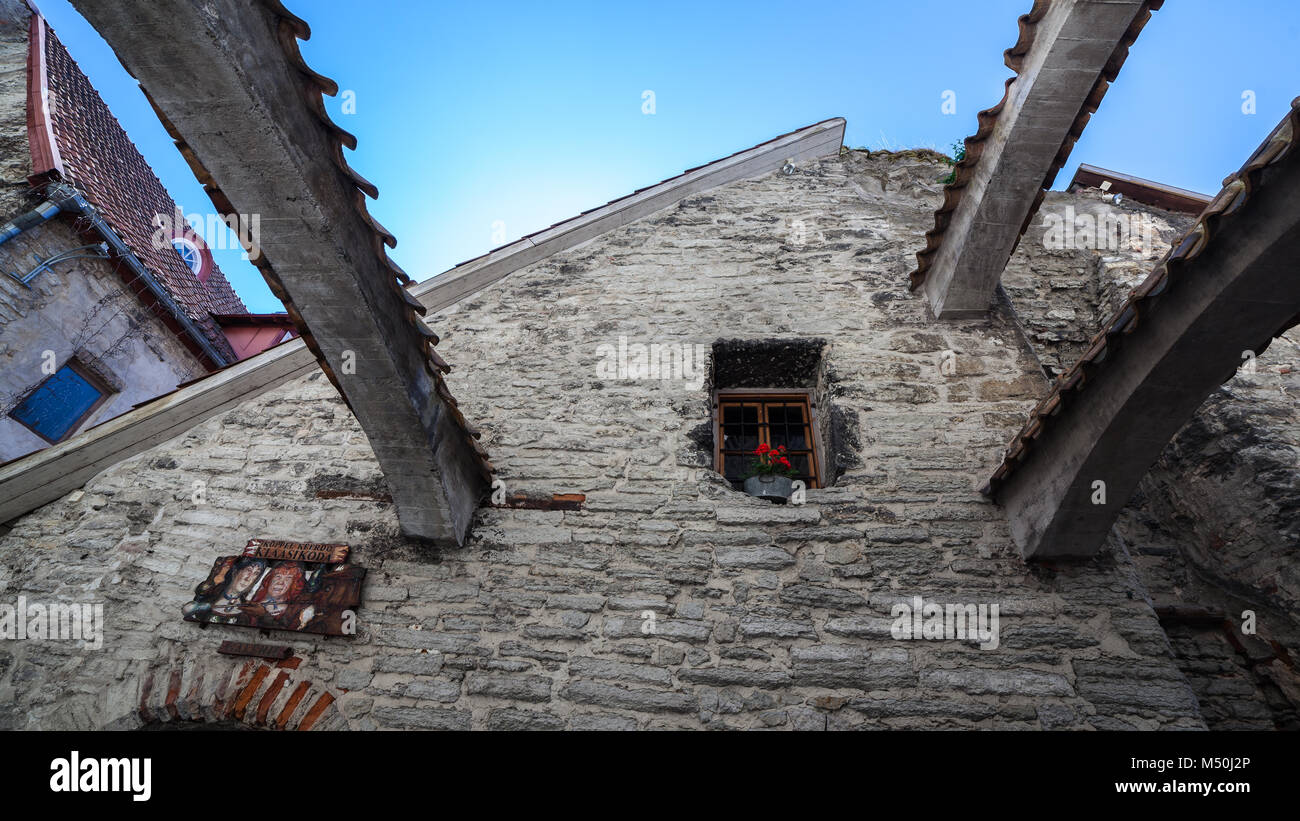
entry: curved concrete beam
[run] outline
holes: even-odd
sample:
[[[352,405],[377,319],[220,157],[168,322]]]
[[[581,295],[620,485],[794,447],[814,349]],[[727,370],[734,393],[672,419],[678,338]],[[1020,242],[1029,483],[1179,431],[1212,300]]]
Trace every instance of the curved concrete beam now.
[[[487,491],[490,468],[441,378],[447,366],[430,347],[437,339],[416,314],[425,309],[398,284],[406,278],[382,250],[397,241],[365,212],[364,195],[377,196],[377,190],[347,166],[341,149],[355,146],[355,139],[328,119],[320,95],[337,93],[337,85],[306,67],[296,42],[310,35],[306,25],[274,0],[75,0],[74,6],[95,26],[145,91],[220,212],[261,215],[262,237],[250,254],[300,330],[302,338],[349,405],[368,438],[390,488],[404,534],[443,545],[463,544],[475,511]]]
[[[1289,114],[1241,170],[1232,176],[1183,240],[1137,289],[1085,354],[1035,410],[986,490],[1008,510],[1013,535],[1026,559],[1090,556],[1102,546],[1117,516],[1161,451],[1212,391],[1235,373],[1247,351],[1259,354],[1274,337],[1300,321],[1300,148],[1300,97]]]
[[[1021,40],[1006,53],[1006,63],[1019,74],[1008,83],[1003,101],[979,115],[980,129],[965,142],[966,157],[954,168],[954,181],[946,187],[944,205],[935,213],[936,227],[927,234],[927,246],[917,254],[918,268],[912,275],[912,288],[922,287],[934,316],[945,320],[986,316],[1003,271],[1031,217],[1126,58],[1128,50],[1151,15],[1164,0],[1036,0],[1030,12],[1020,18]]]

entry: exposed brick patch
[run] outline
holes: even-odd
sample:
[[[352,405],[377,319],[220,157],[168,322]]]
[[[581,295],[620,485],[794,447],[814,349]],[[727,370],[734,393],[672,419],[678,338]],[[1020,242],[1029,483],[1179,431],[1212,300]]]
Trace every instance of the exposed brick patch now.
[[[179,715],[176,705],[176,701],[180,693],[183,670],[178,666],[171,671],[165,705],[166,710],[173,720],[177,719]]]
[[[312,686],[310,681],[302,681],[296,687],[285,706],[281,711],[275,722],[275,729],[288,729],[292,720],[293,713]]]
[[[327,720],[332,727],[344,720],[337,710],[328,712],[336,699],[336,693],[297,676],[296,670],[302,659],[294,657],[272,667],[255,661],[223,664],[219,669],[193,662],[189,671],[180,663],[170,669],[150,670],[142,676],[138,718],[142,724],[168,722],[204,723],[234,721],[254,727],[282,730],[309,729]],[[168,683],[163,709],[159,709],[155,698],[161,694],[156,683],[165,679]],[[295,717],[295,713],[305,702],[313,705],[300,716]],[[276,712],[276,704],[287,691],[283,706]],[[309,694],[315,695],[315,701],[306,701]],[[205,690],[205,681],[211,686]]]
[[[239,695],[233,705],[231,714],[234,718],[242,720],[249,704],[262,682],[271,670],[263,664],[257,669],[252,678]]]
[[[269,712],[275,699],[289,679],[289,673],[282,671],[275,678],[273,682],[263,695],[259,704],[254,722],[258,726],[264,726]]]
[[[243,663],[234,680],[227,689],[228,697],[225,701],[225,710],[219,714],[226,718],[232,716],[238,704],[239,698],[254,674],[258,663],[250,660]]]
[[[502,508],[542,510],[581,510],[586,498],[585,494],[577,493],[555,493],[548,497],[541,495],[529,495],[520,493],[508,497],[504,503],[496,506]]]
[[[298,729],[304,731],[310,730],[335,700],[333,694],[326,692],[321,695],[313,706],[307,713],[299,724]]]

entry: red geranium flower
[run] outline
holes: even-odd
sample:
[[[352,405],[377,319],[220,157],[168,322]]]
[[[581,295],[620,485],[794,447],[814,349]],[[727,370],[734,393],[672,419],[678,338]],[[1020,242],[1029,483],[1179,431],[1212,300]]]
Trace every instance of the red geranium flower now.
[[[755,453],[760,454],[764,454],[770,451],[770,447],[768,444],[764,443],[759,445],[755,452]]]

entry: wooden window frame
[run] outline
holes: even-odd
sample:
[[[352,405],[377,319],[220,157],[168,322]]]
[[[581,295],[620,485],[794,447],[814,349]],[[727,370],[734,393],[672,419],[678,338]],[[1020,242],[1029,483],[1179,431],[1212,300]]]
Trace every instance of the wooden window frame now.
[[[74,357],[66,361],[54,374],[50,374],[22,397],[8,414],[9,418],[18,423],[49,444],[55,444],[65,441],[78,433],[87,420],[109,401],[116,392],[100,377]],[[14,415],[14,411],[36,393],[64,367],[69,368],[100,392],[100,397],[79,417],[74,422],[60,438],[56,439],[49,438]]]
[[[726,477],[722,453],[723,431],[723,415],[721,411],[723,404],[739,401],[758,402],[803,402],[807,411],[808,419],[811,481],[809,489],[824,487],[817,410],[812,391],[803,389],[747,388],[714,390],[712,398],[714,445],[714,470]],[[766,441],[767,432],[766,407],[759,422],[760,442]]]

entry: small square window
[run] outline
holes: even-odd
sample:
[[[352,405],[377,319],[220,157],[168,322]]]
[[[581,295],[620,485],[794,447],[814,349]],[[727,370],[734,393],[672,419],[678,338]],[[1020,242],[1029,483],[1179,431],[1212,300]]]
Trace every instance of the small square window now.
[[[106,401],[111,392],[101,380],[73,359],[28,394],[9,415],[51,444],[70,437],[92,413]]]
[[[808,488],[818,488],[820,475],[814,419],[809,394],[805,391],[784,393],[739,391],[718,391],[716,403],[716,469],[738,490],[743,484],[745,475],[755,458],[752,452],[764,443],[773,448],[784,446],[796,473],[795,478],[804,481]]]

